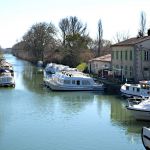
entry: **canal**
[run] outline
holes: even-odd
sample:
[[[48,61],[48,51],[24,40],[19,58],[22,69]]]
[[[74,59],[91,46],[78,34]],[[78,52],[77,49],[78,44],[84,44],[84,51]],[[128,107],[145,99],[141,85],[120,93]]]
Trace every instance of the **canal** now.
[[[141,121],[136,121],[126,109],[126,100],[121,98],[118,93],[113,94],[98,92],[53,92],[42,86],[42,81],[43,75],[39,73],[37,68],[31,64],[15,57],[10,54],[6,54],[5,57],[7,61],[13,64],[15,73],[16,88],[0,88],[0,150],[144,150],[141,139],[141,128],[144,126],[150,126],[150,123]]]

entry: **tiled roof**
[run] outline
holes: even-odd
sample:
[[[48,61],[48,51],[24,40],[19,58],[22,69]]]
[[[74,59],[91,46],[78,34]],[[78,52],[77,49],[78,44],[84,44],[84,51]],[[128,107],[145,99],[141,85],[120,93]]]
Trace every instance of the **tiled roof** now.
[[[108,54],[106,55],[89,60],[91,61],[96,61],[109,62],[111,61],[111,54]]]
[[[134,45],[142,42],[148,40],[150,40],[150,36],[145,36],[143,37],[139,37],[131,38],[121,42],[117,43],[113,45],[112,46],[112,47],[117,46],[123,46]]]

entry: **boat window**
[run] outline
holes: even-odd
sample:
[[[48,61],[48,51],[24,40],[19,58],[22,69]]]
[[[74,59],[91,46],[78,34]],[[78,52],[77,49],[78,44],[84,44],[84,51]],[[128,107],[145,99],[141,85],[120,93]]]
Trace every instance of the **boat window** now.
[[[80,85],[80,80],[77,80],[77,85]]]
[[[75,84],[75,80],[72,80],[72,84]]]
[[[149,89],[149,85],[145,84],[141,84],[141,88],[144,89]]]
[[[137,92],[140,92],[140,88],[137,88]]]
[[[83,80],[82,83],[82,85],[90,85],[90,82],[87,80]]]
[[[70,80],[64,80],[64,84],[70,84]]]
[[[129,86],[126,86],[126,90],[129,90]]]

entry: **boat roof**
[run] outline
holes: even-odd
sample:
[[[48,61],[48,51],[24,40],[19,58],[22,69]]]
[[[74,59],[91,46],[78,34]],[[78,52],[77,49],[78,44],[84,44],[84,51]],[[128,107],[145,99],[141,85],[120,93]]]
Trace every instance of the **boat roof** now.
[[[123,85],[127,86],[138,87],[140,88],[140,84],[132,84],[126,83]]]
[[[144,80],[143,81],[139,81],[140,84],[150,84],[150,83],[149,79],[148,81]]]
[[[57,76],[59,76],[59,78],[86,78],[90,79],[92,78],[88,75],[78,71],[64,71],[57,73]]]

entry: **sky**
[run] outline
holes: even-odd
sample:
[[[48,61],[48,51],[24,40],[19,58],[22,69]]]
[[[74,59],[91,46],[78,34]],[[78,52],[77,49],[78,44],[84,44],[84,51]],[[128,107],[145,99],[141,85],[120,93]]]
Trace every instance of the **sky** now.
[[[0,0],[0,46],[3,48],[9,48],[21,40],[23,36],[31,27],[33,25],[40,22],[44,22],[49,23],[51,22],[58,28],[59,21],[64,18],[71,16],[76,16],[83,24],[87,24],[87,30],[91,38],[96,39],[97,35],[97,28],[98,20],[101,19],[103,31],[103,39],[113,41],[115,38],[117,33],[122,33],[127,34],[131,37],[137,36],[138,31],[140,27],[140,15],[142,11],[146,13],[146,29],[150,28],[150,10],[149,8],[150,4],[150,0]]]

